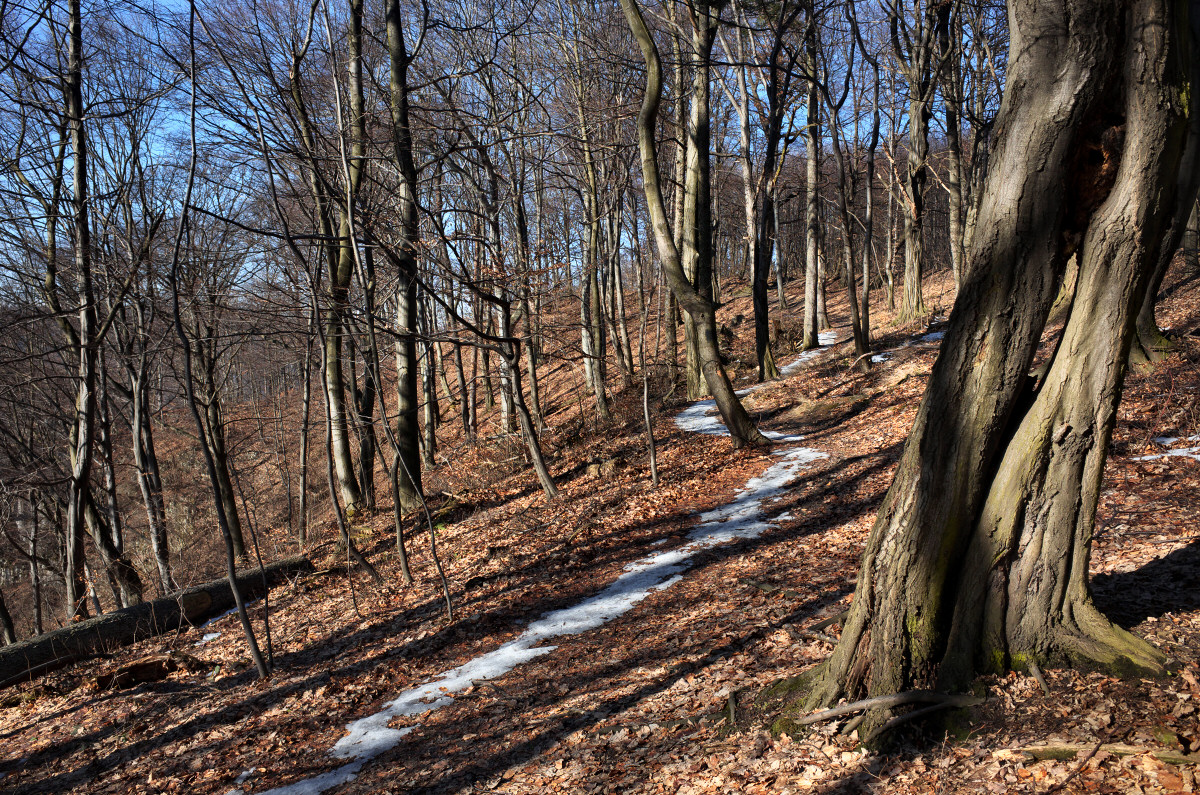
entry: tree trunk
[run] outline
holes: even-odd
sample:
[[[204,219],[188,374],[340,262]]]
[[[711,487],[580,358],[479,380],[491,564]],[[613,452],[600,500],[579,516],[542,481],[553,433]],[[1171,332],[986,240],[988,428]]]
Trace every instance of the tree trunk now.
[[[689,260],[707,268],[711,254],[711,221],[708,197],[709,187],[708,74],[719,9],[702,2],[693,4],[695,64],[689,139],[696,150],[690,146],[683,190],[686,204],[680,236],[685,254],[681,255],[666,214],[657,155],[655,128],[663,81],[661,60],[655,43],[634,0],[621,0],[621,6],[647,65],[647,85],[637,125],[645,194],[664,273],[681,306],[696,325],[698,358],[705,379],[735,446],[767,443],[734,392],[720,358],[717,340],[714,304],[687,279],[682,262]],[[702,283],[708,274],[700,274]]]
[[[896,474],[867,543],[854,600],[839,643],[808,699],[810,706],[919,688],[964,690],[978,671],[1024,668],[1031,663],[1093,666],[1119,673],[1161,673],[1163,654],[1108,621],[1091,602],[1087,584],[1089,553],[1106,454],[1119,400],[1136,313],[1154,269],[1178,241],[1186,217],[1176,210],[1193,197],[1200,102],[1181,88],[1200,79],[1200,60],[1186,55],[1198,39],[1200,18],[1180,0],[1061,0],[1052,4],[1011,0],[1012,58],[976,237],[946,337]],[[1071,254],[1080,256],[1079,281],[1064,329],[1043,379],[1031,385],[1028,373]],[[866,729],[888,717],[877,710]]]
[[[150,415],[149,393],[144,357],[131,384],[131,431],[134,460],[138,482],[146,511],[151,545],[164,595],[175,590],[177,586],[171,569],[164,497],[156,450],[154,445]]]
[[[806,244],[805,293],[801,349],[809,350],[818,347],[818,318],[817,305],[818,297],[820,242],[818,181],[820,144],[818,86],[812,80],[808,92],[806,110]],[[815,74],[816,62],[816,19],[810,19],[805,35],[806,62]]]
[[[311,381],[313,330],[314,315],[310,312],[305,341],[305,350],[302,371],[302,399],[299,448],[299,466],[297,539],[302,549],[307,545],[308,527],[308,495],[310,450],[309,446],[311,423],[312,388]]]
[[[96,347],[93,337],[98,322],[93,293],[88,192],[88,149],[82,93],[83,51],[80,0],[71,0],[68,4],[69,22],[68,70],[66,92],[66,112],[73,158],[73,192],[72,207],[79,304],[76,352],[79,362],[77,374],[75,410],[70,442],[71,471],[68,486],[66,581],[66,617],[69,622],[78,615],[86,616],[83,535],[85,522],[84,514],[91,471],[95,415]],[[48,263],[48,268],[55,268],[55,263]]]
[[[7,608],[2,591],[0,594],[0,638],[6,646],[17,643],[17,637],[15,627],[11,616]]]
[[[22,641],[0,652],[0,688],[17,684],[77,662],[93,658],[138,641],[197,625],[229,611],[235,603],[229,580],[225,578],[188,588],[177,594],[115,611]],[[298,575],[313,572],[313,565],[306,557],[284,559],[261,569],[242,570],[236,574],[236,581],[243,598],[256,598],[264,593],[264,582],[269,586],[291,581]]]
[[[1182,244],[1184,261],[1192,274],[1200,274],[1200,202],[1197,202],[1193,207],[1185,232]]]
[[[585,361],[585,375],[589,380],[589,386],[595,398],[598,416],[603,420],[609,420],[611,416],[605,388],[605,372],[603,323],[601,315],[599,295],[598,263],[594,250],[584,275],[583,294],[581,300],[581,314],[583,353]]]
[[[388,0],[386,7],[387,42],[389,57],[389,107],[393,128],[393,158],[400,180],[397,198],[400,206],[401,242],[393,263],[397,266],[400,281],[395,320],[397,338],[395,350],[397,374],[397,421],[395,434],[401,466],[396,481],[404,508],[414,508],[420,504],[423,492],[419,444],[417,365],[416,345],[418,294],[417,242],[419,235],[418,177],[415,162],[409,114],[409,91],[408,72],[412,59],[406,44],[400,6],[397,0]]]
[[[354,432],[359,444],[357,467],[357,477],[363,502],[363,510],[374,511],[376,507],[376,493],[374,475],[375,454],[378,444],[375,434],[374,419],[376,396],[376,385],[370,371],[370,365],[365,366],[361,389],[358,384],[355,362],[356,358],[352,350],[351,355],[351,381],[353,396]],[[364,296],[364,302],[369,316],[374,310],[373,297]]]
[[[620,359],[626,387],[633,384],[633,360],[632,345],[628,329],[625,305],[625,289],[620,255],[621,245],[618,226],[618,235],[614,243],[614,250],[612,260],[612,292],[613,296],[612,311],[615,333],[614,347],[621,352]]]
[[[112,427],[106,358],[102,349],[98,356],[97,385],[98,389],[97,410],[97,440],[104,491],[106,499],[107,539],[117,556],[124,558],[124,533],[116,482],[112,440]],[[140,578],[139,577],[136,598],[130,602],[131,595],[122,588],[120,596],[120,607],[126,607],[141,600]]]
[[[206,421],[205,425],[206,443],[212,454],[214,466],[214,484],[227,519],[235,556],[240,560],[247,559],[247,555],[241,521],[229,468],[228,453],[224,432],[224,423],[220,400],[213,390],[217,387],[210,373],[206,386],[210,389],[206,406]]]
[[[329,275],[330,306],[326,313],[325,332],[325,391],[331,417],[331,445],[338,486],[347,514],[351,516],[365,506],[363,494],[356,476],[349,429],[349,411],[346,404],[344,369],[344,336],[348,334],[349,294],[355,270],[357,241],[354,236],[354,215],[365,166],[366,146],[362,52],[363,0],[350,0],[350,23],[348,35],[349,109],[349,156],[345,162],[346,181],[337,234],[337,257]]]
[[[30,570],[30,579],[31,597],[33,612],[33,635],[37,636],[43,633],[42,587],[41,570],[38,553],[38,536],[39,528],[37,499],[31,496],[27,499],[22,500],[17,504],[28,510],[27,518],[19,519],[18,526],[19,530],[23,525],[28,529],[27,538],[27,553]]]
[[[87,489],[84,496],[84,521],[103,562],[105,574],[112,585],[117,606],[123,607],[139,603],[143,598],[143,585],[139,574],[122,550],[117,549],[112,540],[112,531],[104,517],[96,508],[91,490]]]
[[[894,51],[908,84],[909,120],[909,147],[906,158],[907,176],[903,192],[905,259],[903,295],[899,318],[903,322],[926,315],[921,284],[925,264],[924,217],[924,192],[928,178],[928,132],[932,111],[933,94],[936,84],[933,78],[938,11],[948,9],[947,4],[926,0],[914,2],[915,26],[910,24],[901,9],[893,6],[888,12]]]
[[[402,279],[397,299],[395,325],[398,335],[395,345],[395,354],[397,374],[397,416],[395,435],[400,448],[401,464],[399,475],[400,496],[405,510],[413,510],[419,507],[422,491],[420,447],[418,372],[415,335],[417,331],[418,284],[415,277]]]

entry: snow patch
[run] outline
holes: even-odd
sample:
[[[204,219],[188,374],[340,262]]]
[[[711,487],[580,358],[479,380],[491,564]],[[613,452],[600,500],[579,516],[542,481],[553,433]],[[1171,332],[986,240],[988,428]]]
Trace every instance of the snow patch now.
[[[882,363],[887,361],[892,358],[892,354],[887,352],[883,352],[878,354],[872,355],[870,361],[873,363]]]
[[[679,413],[675,419],[676,425],[684,430],[707,435],[728,435],[728,432],[716,411],[716,402],[712,399],[697,401]],[[742,394],[752,390],[741,390]]]
[[[802,352],[793,362],[780,368],[780,377],[789,377],[799,370],[804,364],[812,359],[820,352],[820,348],[817,348]],[[835,331],[823,331],[818,334],[818,340],[819,346],[828,346],[835,343],[837,336]]]
[[[293,784],[265,791],[259,795],[318,795],[330,789],[350,782],[354,780],[365,764],[365,760],[353,762],[314,777],[299,781]],[[240,789],[225,794],[228,795],[241,795]]]
[[[1187,447],[1171,449],[1163,453],[1134,457],[1133,461],[1148,461],[1171,457],[1185,457],[1200,461],[1200,446]],[[1168,447],[1182,440],[1178,437],[1170,437],[1165,436],[1153,438],[1154,443]],[[1200,441],[1200,435],[1193,435],[1188,437],[1184,441],[1193,442]]]
[[[944,331],[931,332],[920,337],[919,341],[928,343],[941,341],[945,336],[946,332]]]
[[[233,614],[237,612],[236,606],[210,619],[197,627],[197,629],[202,629],[221,619]],[[245,602],[247,608],[261,600],[261,598]],[[212,638],[206,638],[207,640]]]

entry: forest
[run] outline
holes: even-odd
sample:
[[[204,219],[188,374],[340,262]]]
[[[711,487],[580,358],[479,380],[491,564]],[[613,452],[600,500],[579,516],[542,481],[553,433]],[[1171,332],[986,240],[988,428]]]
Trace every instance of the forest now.
[[[0,731],[0,788],[17,792],[1109,792],[1193,792],[1200,755],[1200,559],[1193,491],[1200,450],[1200,161],[1200,8],[1190,0],[564,0],[462,4],[436,0],[0,1]]]

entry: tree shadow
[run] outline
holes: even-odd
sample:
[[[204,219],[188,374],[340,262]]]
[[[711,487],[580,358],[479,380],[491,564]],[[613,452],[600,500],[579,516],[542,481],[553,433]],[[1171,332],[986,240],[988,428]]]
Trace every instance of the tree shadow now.
[[[1187,545],[1132,571],[1097,575],[1091,579],[1091,587],[1096,606],[1113,621],[1127,629],[1141,623],[1151,617],[1158,617],[1168,612],[1200,610],[1200,538]]]

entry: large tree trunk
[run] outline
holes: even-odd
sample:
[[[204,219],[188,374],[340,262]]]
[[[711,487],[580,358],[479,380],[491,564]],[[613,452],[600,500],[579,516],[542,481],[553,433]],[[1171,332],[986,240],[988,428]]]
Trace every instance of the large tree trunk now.
[[[389,56],[389,107],[393,128],[393,160],[400,178],[397,199],[400,205],[401,244],[392,261],[398,268],[400,280],[395,319],[398,336],[396,343],[397,393],[396,454],[401,465],[394,482],[399,491],[403,507],[411,509],[420,504],[423,492],[419,447],[417,362],[415,333],[417,329],[418,289],[417,242],[419,235],[418,181],[409,114],[409,89],[408,72],[413,57],[407,50],[400,7],[396,0],[386,2],[387,43]]]
[[[362,0],[350,0],[350,28],[348,33],[349,111],[350,154],[346,164],[347,180],[340,210],[336,263],[329,275],[330,306],[326,313],[325,328],[325,390],[331,418],[331,445],[338,486],[347,514],[352,516],[365,506],[362,490],[356,477],[349,428],[349,412],[346,402],[344,374],[344,350],[343,337],[348,334],[347,321],[350,291],[355,269],[357,242],[354,237],[354,214],[365,165],[366,145],[362,52],[362,35],[363,9]]]
[[[75,239],[75,263],[77,272],[79,305],[78,315],[79,325],[76,348],[79,361],[77,376],[75,410],[70,442],[71,470],[68,493],[66,566],[67,570],[66,617],[68,621],[87,613],[85,601],[83,531],[92,460],[95,413],[96,349],[94,336],[98,320],[93,296],[87,172],[88,145],[85,125],[82,92],[83,57],[80,1],[72,0],[69,4],[69,45],[66,99],[74,178],[72,207]],[[50,274],[57,264],[47,263]]]
[[[964,690],[977,671],[1025,667],[1030,663],[1096,666],[1116,672],[1162,672],[1162,653],[1108,621],[1092,604],[1087,584],[1089,555],[1103,466],[1121,392],[1135,316],[1155,267],[1177,244],[1185,216],[1178,211],[1196,187],[1176,184],[1181,172],[1193,180],[1198,99],[1182,90],[1200,77],[1195,51],[1198,13],[1180,0],[1060,0],[1052,4],[1015,0],[1010,5],[1013,57],[997,128],[1000,132],[962,290],[896,476],[872,529],[843,636],[807,700],[810,705],[921,688]],[[1080,275],[1064,330],[1043,380],[1033,385],[1028,373],[1071,254],[1080,256]],[[888,717],[876,713],[867,727]]]

